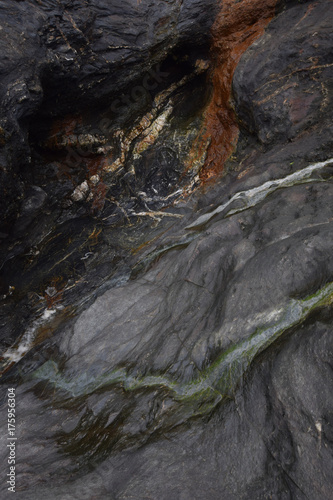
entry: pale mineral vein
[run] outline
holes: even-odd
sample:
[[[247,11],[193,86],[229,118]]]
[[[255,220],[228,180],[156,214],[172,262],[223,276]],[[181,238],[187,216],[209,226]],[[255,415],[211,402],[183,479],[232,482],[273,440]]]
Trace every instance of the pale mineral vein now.
[[[245,191],[241,191],[232,196],[227,202],[219,206],[213,211],[201,216],[191,224],[186,227],[186,229],[196,229],[210,221],[214,216],[224,211],[224,216],[231,215],[243,211],[256,205],[259,203],[269,195],[278,189],[288,187],[305,182],[309,182],[312,173],[323,168],[329,164],[333,163],[333,159],[328,159],[328,160],[310,165],[285,177],[268,181],[257,187]],[[232,205],[236,201],[242,201],[242,206],[233,208]]]

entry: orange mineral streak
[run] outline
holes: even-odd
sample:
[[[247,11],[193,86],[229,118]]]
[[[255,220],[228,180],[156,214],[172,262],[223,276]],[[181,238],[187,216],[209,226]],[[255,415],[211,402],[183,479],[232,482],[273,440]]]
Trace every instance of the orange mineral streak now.
[[[212,47],[212,58],[215,65],[213,76],[213,93],[212,98],[206,110],[203,131],[201,135],[201,141],[206,144],[210,140],[205,163],[200,174],[201,181],[206,181],[221,173],[225,162],[232,152],[237,143],[239,132],[236,116],[232,107],[232,81],[235,70],[242,55],[255,40],[262,36],[266,27],[274,15],[277,0],[244,0],[240,2],[236,0],[224,0],[221,9],[213,26],[212,33],[213,42]]]
[[[82,118],[79,116],[67,116],[64,118],[56,119],[53,124],[49,135],[45,143],[46,146],[51,149],[56,149],[63,148],[62,137],[69,137],[75,133],[75,129],[82,123]]]

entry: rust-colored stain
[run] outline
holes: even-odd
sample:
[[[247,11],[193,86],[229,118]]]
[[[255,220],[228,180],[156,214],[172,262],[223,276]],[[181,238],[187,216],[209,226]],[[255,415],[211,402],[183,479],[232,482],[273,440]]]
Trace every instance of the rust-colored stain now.
[[[63,149],[64,145],[63,142],[63,138],[73,136],[77,127],[82,123],[82,118],[79,116],[71,116],[69,115],[60,119],[56,119],[53,124],[49,135],[45,143],[46,147],[52,150]],[[70,143],[68,140],[68,146],[75,145]]]
[[[221,173],[225,162],[237,144],[239,129],[231,101],[232,95],[232,81],[235,70],[242,55],[254,41],[263,35],[265,28],[273,17],[277,0],[244,0],[240,2],[236,0],[224,0],[221,9],[213,26],[212,33],[213,42],[211,51],[215,69],[212,77],[213,85],[213,95],[205,113],[204,125],[201,134],[201,141],[206,142],[210,140],[205,163],[200,174],[201,180],[206,181]]]
[[[316,2],[314,3],[309,5],[305,14],[304,15],[298,22],[295,26],[295,28],[307,17],[318,4],[318,2]]]
[[[92,204],[91,207],[93,213],[102,211],[105,203],[106,196],[108,189],[107,185],[102,181],[97,184],[97,185],[92,187],[91,191],[93,198]]]
[[[320,97],[318,93],[310,95],[298,95],[290,101],[290,117],[293,124],[296,124],[304,120],[307,116],[311,108],[312,103],[316,97]]]
[[[98,244],[99,243],[98,238],[102,231],[102,228],[97,229],[97,227],[95,227],[91,234],[88,236],[88,240],[90,240],[89,244],[90,246],[94,246]]]
[[[84,158],[84,162],[86,166],[86,169],[90,177],[97,174],[100,174],[107,162],[107,158],[105,156],[99,155],[100,156],[95,156]]]
[[[224,164],[237,144],[239,129],[232,105],[232,81],[235,70],[242,55],[250,45],[264,33],[265,28],[274,15],[277,0],[223,0],[220,11],[212,28],[212,41],[211,56],[214,68],[212,76],[213,90],[212,96],[204,114],[203,126],[192,146],[184,174],[191,168],[200,173],[201,182],[206,182],[222,172]],[[163,125],[150,111],[125,139],[120,136],[121,144],[121,157],[115,161],[113,150],[103,154],[97,154],[87,145],[81,145],[79,138],[83,123],[83,116],[69,116],[55,121],[50,134],[44,145],[48,149],[62,153],[68,152],[66,160],[58,162],[58,178],[69,177],[75,186],[82,181],[77,178],[78,172],[85,171],[88,183],[91,176],[99,174],[101,182],[96,186],[90,186],[91,191],[92,211],[97,212],[103,208],[107,191],[106,186],[103,182],[103,171],[116,171],[126,161],[126,153],[131,143],[145,130],[155,126],[151,134],[144,138],[136,147],[136,152],[141,152],[140,147],[146,148],[146,144],[151,144]]]
[[[61,310],[57,311],[57,314],[53,317],[51,321],[46,324],[39,327],[35,333],[34,346],[36,346],[48,338],[51,338],[54,334],[55,330],[64,322],[64,320],[68,319],[74,316],[74,308],[71,306],[66,306]]]
[[[53,163],[58,167],[56,173],[58,180],[69,179],[75,188],[82,180],[80,176],[84,171],[90,190],[90,194],[91,210],[93,214],[103,209],[107,192],[107,186],[102,179],[106,164],[114,160],[112,151],[98,153],[94,152],[93,146],[88,144],[85,148],[81,147],[79,139],[80,131],[84,129],[82,116],[66,116],[53,122],[50,132],[47,138],[43,143],[43,147],[52,151],[61,153],[64,157]],[[99,175],[99,181],[97,185],[90,181],[91,177]]]
[[[63,296],[65,285],[63,277],[54,277],[51,281],[48,288],[47,289],[44,294],[44,298],[46,299],[47,307],[49,309],[53,308],[56,304],[58,304],[63,300]]]

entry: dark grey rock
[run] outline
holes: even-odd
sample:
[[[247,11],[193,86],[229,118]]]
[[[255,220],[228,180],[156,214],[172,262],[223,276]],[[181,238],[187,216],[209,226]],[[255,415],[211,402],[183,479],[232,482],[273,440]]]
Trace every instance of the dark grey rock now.
[[[241,131],[236,152],[226,165],[224,176],[172,206],[159,205],[158,196],[170,201],[168,187],[181,184],[183,157],[170,137],[181,137],[180,124],[192,114],[186,95],[191,88],[209,90],[204,80],[178,91],[172,125],[133,165],[136,175],[130,170],[131,151],[118,192],[109,179],[111,197],[100,210],[89,216],[84,201],[76,208],[69,199],[71,179],[62,188],[45,159],[31,169],[42,182],[22,180],[24,195],[16,230],[11,234],[3,269],[3,302],[0,319],[6,339],[3,365],[1,419],[2,436],[7,436],[7,386],[17,386],[17,497],[24,499],[210,499],[306,499],[331,500],[333,484],[332,466],[333,412],[332,388],[333,214],[331,103],[331,40],[328,23],[331,1],[314,2],[286,2],[261,38],[243,55],[234,77],[234,100]],[[212,13],[201,2],[169,3],[69,3],[38,3],[44,61],[44,99],[39,118],[81,105],[84,99],[91,105],[109,94],[117,98],[121,82],[135,81],[145,60],[160,61],[178,53],[195,59],[204,46]],[[22,331],[29,352],[12,367],[10,345]],[[113,87],[109,74],[103,72],[109,63],[122,65]],[[109,40],[126,44],[119,53],[108,48]],[[201,107],[195,120],[187,122],[197,131]],[[6,469],[7,450],[1,446],[1,458]],[[27,13],[27,2],[11,3]],[[26,87],[19,86],[17,92],[25,102]],[[175,83],[180,79],[179,68],[171,74]],[[137,214],[150,211],[148,223]],[[126,12],[133,22],[125,31]],[[44,162],[51,172],[37,171]],[[77,185],[85,181],[76,171]],[[36,159],[38,147],[31,141]]]

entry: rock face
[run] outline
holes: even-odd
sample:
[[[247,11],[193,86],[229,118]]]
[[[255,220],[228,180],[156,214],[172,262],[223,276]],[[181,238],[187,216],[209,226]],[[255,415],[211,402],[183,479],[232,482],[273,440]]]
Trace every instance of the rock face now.
[[[169,56],[171,65],[173,51],[181,59],[186,56],[188,68],[195,56],[190,46],[193,43],[198,55],[208,43],[210,31],[217,9],[214,1],[204,3],[200,1],[171,2],[161,1],[152,3],[144,1],[107,2],[61,1],[32,2],[11,0],[2,5],[1,19],[2,23],[1,50],[5,55],[1,63],[1,130],[2,199],[1,212],[2,225],[7,229],[15,214],[17,196],[24,194],[26,180],[31,181],[31,147],[27,135],[40,135],[39,127],[45,128],[42,118],[77,114],[89,110],[91,115],[96,106],[104,110],[110,106],[113,128],[121,112],[137,117],[150,94],[169,76],[169,70],[160,71],[160,66]],[[61,122],[62,133],[66,133],[66,126]]]
[[[16,495],[23,499],[126,499],[331,499],[333,490],[332,311],[333,296],[332,71],[332,2],[226,2],[222,4],[195,2],[142,2],[8,2],[2,14],[8,58],[3,60],[2,95],[3,199],[2,332],[2,437],[7,438],[7,387],[16,387],[17,421]],[[6,471],[8,450],[2,445],[1,455]],[[3,498],[10,494],[3,483]]]
[[[51,305],[46,289],[55,287],[59,295],[87,293],[75,287],[93,262],[92,287],[112,276],[123,255],[150,238],[142,229],[128,237],[113,228],[129,225],[143,216],[143,225],[155,226],[160,209],[171,203],[183,187],[192,185],[204,161],[205,150],[199,155],[192,153],[193,161],[189,165],[189,153],[202,121],[201,110],[211,93],[207,75],[209,68],[210,31],[218,5],[199,2],[133,2],[25,2],[9,1],[2,11],[2,52],[8,55],[3,60],[3,77],[1,81],[1,198],[0,207],[1,229],[1,294],[7,297],[9,288],[15,289],[15,299],[5,306],[4,315],[10,318],[1,335],[10,344],[24,328],[27,316],[21,312],[33,308],[40,310],[40,299]],[[35,196],[36,191],[44,193],[42,206]],[[96,273],[96,258],[101,267]]]

